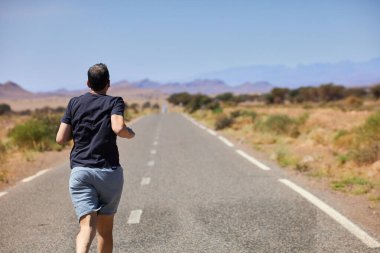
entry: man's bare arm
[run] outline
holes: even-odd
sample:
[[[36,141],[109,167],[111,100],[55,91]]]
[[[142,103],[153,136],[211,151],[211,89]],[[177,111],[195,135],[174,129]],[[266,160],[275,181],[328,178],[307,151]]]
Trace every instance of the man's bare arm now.
[[[65,123],[61,123],[58,131],[56,137],[56,142],[61,145],[62,145],[71,140],[72,136],[72,129],[71,125]]]
[[[112,129],[118,137],[127,138],[129,139],[134,137],[135,135],[135,134],[132,129],[127,127],[124,121],[124,120],[123,116],[114,114],[115,115],[111,115],[111,123]]]

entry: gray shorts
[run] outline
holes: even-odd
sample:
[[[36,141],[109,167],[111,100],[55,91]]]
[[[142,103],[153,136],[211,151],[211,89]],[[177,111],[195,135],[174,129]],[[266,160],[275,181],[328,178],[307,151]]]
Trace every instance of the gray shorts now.
[[[76,167],[72,169],[69,184],[69,188],[72,201],[79,221],[81,217],[90,213],[95,212],[101,215],[111,215],[116,213],[120,200],[123,187],[123,169],[120,167],[106,168],[96,168]]]

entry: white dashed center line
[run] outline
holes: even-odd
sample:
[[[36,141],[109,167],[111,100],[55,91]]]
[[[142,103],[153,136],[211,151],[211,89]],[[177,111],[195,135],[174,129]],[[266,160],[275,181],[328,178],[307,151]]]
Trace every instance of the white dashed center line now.
[[[156,154],[158,152],[155,150],[151,150],[150,153],[152,154]]]
[[[270,170],[270,168],[257,160],[251,156],[245,153],[244,151],[240,150],[236,150],[236,152],[258,167],[263,170]]]
[[[159,145],[158,144],[158,141],[154,141],[153,144],[155,146]]]
[[[127,222],[129,224],[138,224],[140,222],[140,218],[142,213],[142,210],[140,209],[136,210],[131,211],[130,215]]]
[[[150,184],[151,178],[149,177],[143,177],[141,181],[141,185],[146,185]]]
[[[9,192],[0,192],[0,197],[1,197],[7,194]]]
[[[288,180],[284,179],[279,179],[279,181],[298,193],[303,197],[316,206],[340,224],[359,239],[370,248],[376,248],[380,247],[380,243],[370,236],[356,225],[349,220],[334,209],[316,197],[299,186]]]
[[[146,164],[151,167],[155,165],[155,163],[152,159],[152,161],[150,161]]]
[[[22,181],[23,183],[31,181],[41,175],[47,172],[49,170],[47,169],[43,170],[42,170],[37,173],[34,175],[23,179]]]

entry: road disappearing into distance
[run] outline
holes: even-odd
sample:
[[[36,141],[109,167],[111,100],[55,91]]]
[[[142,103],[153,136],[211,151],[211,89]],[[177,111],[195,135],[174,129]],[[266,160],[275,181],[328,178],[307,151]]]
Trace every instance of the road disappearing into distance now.
[[[295,183],[282,171],[274,166],[262,162],[226,138],[198,123],[187,116],[177,113],[162,113],[144,117],[131,125],[137,134],[133,140],[118,139],[118,143],[121,163],[124,169],[125,183],[121,202],[115,219],[114,240],[114,252],[346,252],[380,252],[379,241],[319,198]],[[75,252],[75,237],[79,229],[68,191],[68,183],[70,171],[68,161],[59,167],[46,170],[18,184],[4,193],[0,194],[0,252]],[[92,244],[91,252],[96,252],[96,243]]]

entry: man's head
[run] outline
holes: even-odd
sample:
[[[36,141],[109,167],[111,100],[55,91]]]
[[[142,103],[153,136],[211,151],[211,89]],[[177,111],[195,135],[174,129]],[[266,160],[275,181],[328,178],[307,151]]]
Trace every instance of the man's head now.
[[[89,87],[90,88],[95,91],[100,91],[104,89],[108,84],[109,86],[109,73],[108,69],[106,65],[102,63],[98,63],[100,64],[96,64],[89,68],[88,73],[88,81],[87,83]]]

